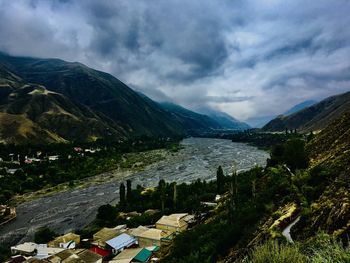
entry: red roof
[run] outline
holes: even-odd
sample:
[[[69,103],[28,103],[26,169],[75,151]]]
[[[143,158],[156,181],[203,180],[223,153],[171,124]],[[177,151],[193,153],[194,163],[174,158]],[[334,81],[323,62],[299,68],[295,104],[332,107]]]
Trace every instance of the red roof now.
[[[91,251],[104,257],[108,256],[112,253],[111,250],[103,249],[99,247],[95,246],[93,246],[90,248],[90,252]]]

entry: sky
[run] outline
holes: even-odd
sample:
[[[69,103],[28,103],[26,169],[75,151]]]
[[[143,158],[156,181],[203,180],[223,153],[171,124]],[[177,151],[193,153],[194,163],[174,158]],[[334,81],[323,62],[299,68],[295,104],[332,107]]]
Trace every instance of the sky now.
[[[0,0],[0,51],[13,55],[63,59],[69,61],[78,61],[96,69],[110,73],[131,87],[158,101],[171,101],[192,109],[209,107],[223,111],[241,120],[280,114],[296,104],[309,99],[317,100],[350,90],[350,1],[344,0],[182,0],[20,0],[14,1]]]

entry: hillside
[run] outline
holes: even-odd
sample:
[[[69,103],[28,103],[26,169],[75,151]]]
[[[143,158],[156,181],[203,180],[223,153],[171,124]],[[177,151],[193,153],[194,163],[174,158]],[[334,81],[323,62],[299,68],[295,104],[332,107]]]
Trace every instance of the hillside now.
[[[20,116],[34,123],[42,129],[46,130],[60,138],[66,141],[85,141],[108,136],[121,137],[125,132],[119,127],[105,116],[99,115],[88,108],[82,105],[73,102],[63,95],[47,90],[45,87],[31,84],[27,84],[15,89],[8,89],[8,95],[2,97],[0,103],[0,111],[11,115],[7,117],[15,115]]]
[[[316,103],[318,102],[314,100],[307,100],[305,101],[304,101],[296,105],[295,105],[288,110],[283,113],[284,116],[290,115],[295,113],[306,108],[311,106],[315,104]]]
[[[0,64],[18,77],[26,83],[35,83],[44,86],[49,90],[63,95],[74,103],[78,103],[85,106],[97,114],[101,113],[110,119],[130,136],[148,135],[151,136],[156,135],[167,136],[183,134],[186,132],[170,116],[155,103],[144,99],[123,83],[111,75],[103,72],[92,69],[82,64],[78,63],[67,62],[57,59],[42,59],[18,57],[14,57],[0,54]]]
[[[167,102],[159,103],[163,109],[169,113],[175,120],[181,124],[183,128],[190,132],[193,131],[204,131],[214,129],[222,129],[223,127],[217,122],[213,119],[205,115],[194,112],[175,104]]]
[[[23,116],[19,115],[14,115],[0,112],[0,143],[10,144],[31,143],[44,143],[65,142],[64,139],[48,131],[43,129],[38,125]]]
[[[304,131],[308,131],[319,130],[324,128],[330,123],[334,120],[338,118],[344,113],[350,110],[350,92],[330,97],[325,99],[320,102],[313,105],[295,113],[287,116],[281,115],[267,123],[262,129],[265,131],[282,131],[286,129],[298,129]]]

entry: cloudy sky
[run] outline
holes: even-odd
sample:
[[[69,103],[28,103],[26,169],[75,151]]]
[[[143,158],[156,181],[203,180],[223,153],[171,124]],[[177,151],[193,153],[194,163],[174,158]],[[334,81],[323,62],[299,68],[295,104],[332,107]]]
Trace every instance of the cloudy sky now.
[[[109,72],[130,86],[157,100],[175,102],[193,109],[205,106],[217,108],[243,120],[247,118],[278,114],[306,99],[317,99],[350,90],[350,0],[228,0],[60,0],[14,0],[0,0],[0,51],[16,55],[59,58],[70,61],[78,61],[97,69]]]

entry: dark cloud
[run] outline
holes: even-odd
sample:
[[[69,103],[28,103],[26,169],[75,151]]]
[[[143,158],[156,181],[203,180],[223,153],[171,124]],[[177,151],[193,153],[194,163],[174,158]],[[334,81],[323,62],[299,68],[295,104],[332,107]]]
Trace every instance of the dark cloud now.
[[[348,28],[350,21],[350,2],[345,0],[334,1],[322,0],[316,1],[288,0],[242,0],[230,1],[194,0],[190,1],[180,0],[129,1],[89,0],[80,1],[72,0],[24,0],[12,1],[0,0],[0,50],[16,55],[26,55],[42,57],[57,57],[71,61],[78,61],[95,68],[109,72],[136,89],[156,99],[173,101],[192,108],[205,104],[210,107],[217,108],[243,119],[255,116],[275,115],[283,112],[294,104],[306,99],[317,99],[350,89],[349,71],[350,65],[350,32]]]

